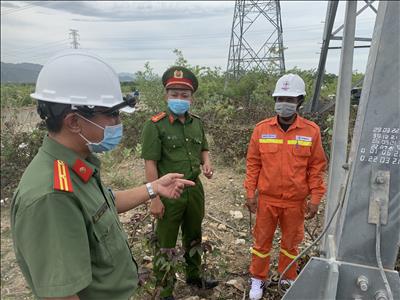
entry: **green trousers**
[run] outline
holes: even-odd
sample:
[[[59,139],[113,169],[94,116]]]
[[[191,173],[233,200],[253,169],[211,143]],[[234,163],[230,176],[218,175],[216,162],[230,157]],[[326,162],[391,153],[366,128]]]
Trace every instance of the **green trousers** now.
[[[197,178],[195,187],[186,187],[179,199],[174,199],[160,198],[165,207],[165,212],[163,218],[157,221],[156,234],[158,239],[159,247],[166,249],[175,248],[180,227],[182,231],[182,243],[185,250],[186,274],[186,279],[194,279],[200,277],[201,256],[197,253],[190,257],[189,252],[193,244],[201,242],[202,233],[201,228],[201,224],[204,217],[204,191],[200,179]],[[158,285],[162,287],[160,296],[164,297],[172,295],[176,279],[174,275],[164,277],[166,270],[160,270],[161,266],[155,263],[154,270]],[[168,259],[166,255],[157,251],[155,262],[162,256],[166,259]],[[173,270],[169,274],[176,274]]]

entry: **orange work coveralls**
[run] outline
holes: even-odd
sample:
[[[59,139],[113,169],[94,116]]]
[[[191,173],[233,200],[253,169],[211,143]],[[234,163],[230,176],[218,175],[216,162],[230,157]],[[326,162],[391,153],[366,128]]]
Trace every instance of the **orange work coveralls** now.
[[[282,233],[278,269],[278,273],[282,273],[287,266],[298,254],[298,245],[302,242],[304,235],[304,222],[306,198],[311,193],[311,203],[319,204],[326,190],[323,177],[326,166],[326,157],[322,146],[320,130],[318,125],[297,115],[296,119],[286,132],[280,127],[277,116],[264,120],[257,124],[253,132],[248,149],[246,165],[246,177],[244,183],[248,198],[253,198],[258,189],[258,203],[255,226],[253,230],[254,242],[252,249],[252,259],[250,267],[250,272],[254,278],[265,280],[269,274],[270,254],[274,235],[278,222]],[[297,265],[294,264],[283,277],[293,280],[297,277]]]

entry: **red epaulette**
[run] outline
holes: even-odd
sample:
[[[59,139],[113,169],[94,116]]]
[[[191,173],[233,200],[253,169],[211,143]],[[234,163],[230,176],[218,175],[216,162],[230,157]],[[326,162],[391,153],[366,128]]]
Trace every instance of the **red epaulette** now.
[[[165,112],[161,112],[159,113],[156,115],[154,115],[151,119],[153,123],[154,121],[154,123],[159,121],[165,117],[166,117],[167,114]]]
[[[57,190],[68,192],[73,192],[73,188],[70,176],[69,171],[68,165],[63,161],[59,160],[55,160],[54,163],[54,189]]]

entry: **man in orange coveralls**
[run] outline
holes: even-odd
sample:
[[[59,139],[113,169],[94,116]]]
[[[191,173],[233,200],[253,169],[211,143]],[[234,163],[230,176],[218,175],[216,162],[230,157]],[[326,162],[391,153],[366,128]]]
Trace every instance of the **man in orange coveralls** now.
[[[273,94],[277,116],[266,119],[257,124],[251,137],[247,155],[246,177],[244,184],[247,193],[246,204],[250,211],[256,214],[256,222],[253,233],[255,242],[251,250],[252,256],[250,271],[252,278],[252,283],[249,298],[253,300],[262,298],[264,288],[271,283],[269,272],[270,256],[274,234],[278,223],[281,229],[282,235],[278,269],[278,273],[282,273],[287,266],[298,254],[298,245],[302,242],[304,235],[304,218],[309,219],[313,218],[318,210],[318,206],[326,190],[323,178],[326,162],[325,154],[322,147],[320,130],[318,125],[299,116],[297,110],[304,100],[305,90],[305,82],[296,74],[286,74],[279,79]],[[297,266],[293,265],[285,275],[280,285],[291,286],[297,275]],[[305,200],[311,194],[310,201]],[[258,202],[256,195],[258,190]]]

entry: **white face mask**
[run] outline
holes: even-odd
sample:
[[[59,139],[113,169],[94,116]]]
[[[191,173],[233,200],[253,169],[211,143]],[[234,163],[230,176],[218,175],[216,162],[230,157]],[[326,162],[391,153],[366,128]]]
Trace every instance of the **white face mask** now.
[[[297,107],[298,104],[294,103],[282,102],[276,102],[275,105],[275,110],[277,114],[281,117],[290,117],[296,113]]]

